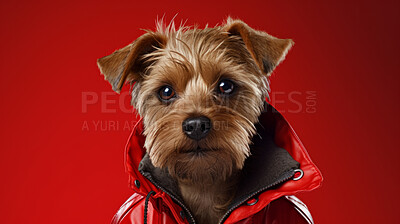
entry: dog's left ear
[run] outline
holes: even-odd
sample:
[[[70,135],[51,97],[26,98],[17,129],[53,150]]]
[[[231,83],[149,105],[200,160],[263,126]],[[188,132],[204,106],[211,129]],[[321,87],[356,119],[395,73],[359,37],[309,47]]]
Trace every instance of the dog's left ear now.
[[[276,66],[282,61],[283,61],[288,51],[294,43],[291,39],[280,39],[272,36],[264,32],[255,30],[248,26],[247,24],[240,20],[233,20],[230,18],[228,18],[227,23],[223,29],[231,36],[239,36],[243,41],[247,49],[258,66],[265,75],[269,76]]]
[[[97,60],[98,67],[105,78],[112,86],[113,90],[119,93],[125,82],[131,82],[138,81],[145,75],[147,67],[152,63],[151,60],[146,60],[144,56],[160,48],[163,48],[166,44],[166,37],[158,33],[148,32],[141,36],[132,43],[116,51],[110,55],[101,58]]]

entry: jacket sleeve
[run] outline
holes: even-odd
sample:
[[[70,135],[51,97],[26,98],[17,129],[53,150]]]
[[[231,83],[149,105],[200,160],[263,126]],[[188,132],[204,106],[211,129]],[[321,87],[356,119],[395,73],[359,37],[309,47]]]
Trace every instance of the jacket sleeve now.
[[[120,208],[113,218],[111,224],[144,224],[144,217],[145,197],[139,194],[135,193],[120,207]],[[150,197],[148,201],[147,214],[146,212],[147,220],[146,224],[182,224],[186,223],[185,220],[181,220],[177,221],[172,213],[168,207],[163,204],[161,199],[157,199]]]
[[[140,220],[131,220],[130,216],[132,216],[132,214],[136,214],[136,217],[143,217],[143,214],[139,214],[143,203],[144,198],[141,194],[134,193],[120,208],[116,214],[114,216],[111,222],[111,224],[134,223],[143,223],[141,222],[137,222]],[[135,216],[132,217],[135,218]]]
[[[299,199],[295,196],[285,196],[286,199],[293,204],[294,208],[304,219],[306,224],[314,224],[314,222],[310,212],[305,204]]]

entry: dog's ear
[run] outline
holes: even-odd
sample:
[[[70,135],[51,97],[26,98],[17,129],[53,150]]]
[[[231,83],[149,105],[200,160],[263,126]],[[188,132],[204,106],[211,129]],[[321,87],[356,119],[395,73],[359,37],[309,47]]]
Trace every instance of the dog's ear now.
[[[164,48],[166,44],[166,37],[158,33],[148,32],[137,39],[132,43],[114,52],[110,55],[101,58],[97,60],[98,67],[105,78],[112,86],[113,90],[119,93],[125,82],[139,81],[146,71],[146,69],[151,63],[151,61],[144,58],[144,56],[160,48]]]
[[[283,61],[288,51],[294,43],[291,39],[280,39],[272,36],[264,32],[255,30],[248,26],[247,24],[240,20],[233,20],[229,17],[226,24],[223,29],[231,36],[239,36],[243,41],[247,49],[258,66],[264,74],[269,76],[275,67],[282,61]]]

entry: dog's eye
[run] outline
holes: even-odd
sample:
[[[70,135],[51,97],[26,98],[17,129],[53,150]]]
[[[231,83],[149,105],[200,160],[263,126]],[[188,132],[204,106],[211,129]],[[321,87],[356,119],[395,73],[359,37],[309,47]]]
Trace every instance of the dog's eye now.
[[[176,97],[176,94],[172,87],[167,85],[168,86],[163,86],[159,91],[159,96],[161,100],[165,101],[169,101]]]
[[[223,80],[221,80],[218,84],[218,91],[219,93],[228,95],[233,93],[235,85],[234,84],[232,81],[225,79]]]

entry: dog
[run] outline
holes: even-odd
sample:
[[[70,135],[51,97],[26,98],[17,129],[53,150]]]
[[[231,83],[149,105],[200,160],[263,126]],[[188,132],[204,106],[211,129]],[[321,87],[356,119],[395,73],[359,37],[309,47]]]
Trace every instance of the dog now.
[[[250,156],[252,139],[256,132],[256,125],[269,93],[269,78],[274,69],[282,62],[294,42],[290,39],[280,39],[252,28],[242,21],[229,18],[223,25],[203,29],[183,26],[176,28],[173,22],[167,26],[160,22],[156,31],[148,31],[130,44],[105,57],[98,59],[98,65],[106,80],[111,84],[114,91],[119,92],[125,83],[131,83],[132,105],[143,120],[145,140],[144,145],[150,164],[159,169],[166,170],[178,187],[178,193],[193,214],[196,222],[203,224],[217,223],[226,211],[236,193],[246,159]]]

